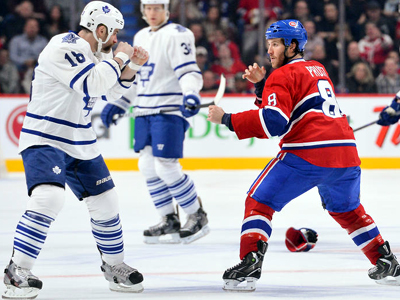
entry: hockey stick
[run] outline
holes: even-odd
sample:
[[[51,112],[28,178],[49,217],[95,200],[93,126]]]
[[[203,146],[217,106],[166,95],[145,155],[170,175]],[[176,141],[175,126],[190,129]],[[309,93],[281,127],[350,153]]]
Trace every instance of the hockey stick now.
[[[129,117],[144,116],[157,114],[176,111],[178,111],[181,109],[178,107],[171,107],[173,108],[155,109],[139,112],[127,113],[119,115],[116,115],[112,118],[115,120],[124,117]],[[209,103],[206,103],[195,106],[192,108],[203,108],[208,107],[211,105],[217,105],[223,97],[225,91],[226,85],[226,79],[224,75],[225,74],[221,74],[219,87],[213,101]]]
[[[364,125],[355,129],[353,129],[353,132],[355,132],[370,126],[375,124],[379,121],[377,120],[372,122],[371,122]]]
[[[373,121],[364,125],[353,130],[353,132],[355,132],[370,126],[376,124],[379,120],[380,119]],[[399,116],[400,114],[400,112],[398,112],[393,115],[394,116]]]

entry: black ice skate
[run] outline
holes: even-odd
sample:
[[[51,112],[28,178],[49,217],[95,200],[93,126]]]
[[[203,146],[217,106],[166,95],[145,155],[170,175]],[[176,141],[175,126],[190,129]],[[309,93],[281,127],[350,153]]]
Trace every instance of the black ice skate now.
[[[187,222],[182,228],[179,233],[181,240],[184,244],[188,244],[208,234],[209,233],[208,220],[206,212],[203,209],[200,201],[200,207],[195,213],[188,215]]]
[[[173,213],[174,214],[169,214],[163,217],[160,223],[157,224],[144,231],[144,242],[149,244],[170,243],[180,243],[179,233],[180,227],[180,223],[179,218],[177,214]]]
[[[38,279],[38,277],[34,276],[29,269],[19,267],[11,260],[9,264],[4,271],[4,284],[6,285],[6,289],[2,296],[3,299],[35,299],[42,288],[42,281]]]
[[[393,254],[390,249],[389,243],[387,241],[378,248],[378,252],[383,255],[378,259],[375,267],[369,269],[368,274],[370,278],[376,281],[376,283],[386,285],[400,285],[400,266],[396,258]]]
[[[263,259],[268,247],[267,243],[261,240],[260,239],[257,243],[258,251],[249,253],[244,257],[240,263],[231,268],[227,269],[223,275],[224,284],[223,289],[227,291],[247,292],[251,292],[255,290],[256,282],[261,276],[262,267]],[[248,282],[246,286],[237,286],[244,281]]]
[[[135,269],[123,263],[113,266],[110,265],[103,261],[101,269],[104,274],[105,278],[109,281],[109,288],[111,291],[129,293],[141,293],[144,289],[142,285],[143,278],[142,274]]]

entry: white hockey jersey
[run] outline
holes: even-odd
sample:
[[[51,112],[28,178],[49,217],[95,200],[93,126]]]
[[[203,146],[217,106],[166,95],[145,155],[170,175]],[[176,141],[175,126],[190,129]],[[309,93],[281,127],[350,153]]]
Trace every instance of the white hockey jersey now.
[[[121,83],[119,79],[121,74],[118,63],[112,59],[112,53],[104,56],[110,58],[99,61],[92,52],[89,43],[72,32],[57,35],[53,37],[38,58],[38,65],[35,69],[33,77],[31,95],[26,115],[20,137],[19,152],[31,146],[38,145],[50,145],[63,151],[75,158],[85,160],[97,157],[100,153],[96,143],[96,135],[91,125],[91,111],[96,101],[101,98],[105,100],[115,100],[119,98],[129,89],[131,84]]]
[[[133,40],[133,45],[142,47],[149,52],[149,59],[139,70],[133,86],[125,96],[135,108],[135,112],[139,115],[142,113],[147,114],[153,110],[163,108],[178,107],[182,104],[183,96],[187,92],[192,91],[199,92],[203,85],[202,74],[196,62],[194,35],[190,30],[178,24],[172,23],[167,23],[154,32],[148,27],[141,30],[136,34]],[[172,113],[182,116],[180,111]]]

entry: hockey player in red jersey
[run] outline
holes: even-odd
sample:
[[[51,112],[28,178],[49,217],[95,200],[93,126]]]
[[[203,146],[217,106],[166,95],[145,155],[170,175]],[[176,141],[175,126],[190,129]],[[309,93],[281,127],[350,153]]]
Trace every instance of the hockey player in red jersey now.
[[[240,255],[241,263],[226,270],[223,276],[225,290],[246,291],[255,291],[255,282],[260,278],[263,259],[267,249],[272,230],[272,217],[275,211],[279,211],[290,201],[314,187],[318,188],[323,206],[329,213],[350,236],[355,243],[374,266],[368,272],[369,277],[379,283],[400,285],[400,266],[390,249],[388,242],[383,240],[377,226],[360,203],[360,164],[353,132],[336,101],[333,85],[323,65],[315,61],[304,61],[303,56],[304,47],[307,41],[307,32],[298,20],[282,20],[272,24],[266,31],[268,53],[274,70],[264,84],[262,79],[266,71],[255,64],[247,69],[243,77],[256,84],[256,109],[233,114],[225,113],[219,106],[210,106],[208,120],[218,124],[223,124],[236,133],[239,139],[255,137],[264,139],[279,135],[281,149],[276,158],[271,160],[250,187],[245,205],[245,213],[241,232]],[[247,280],[247,285],[242,287],[238,284]]]

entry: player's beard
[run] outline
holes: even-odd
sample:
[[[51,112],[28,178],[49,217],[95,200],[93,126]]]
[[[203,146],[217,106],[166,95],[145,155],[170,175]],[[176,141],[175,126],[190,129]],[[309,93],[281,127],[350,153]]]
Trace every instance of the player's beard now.
[[[101,52],[106,53],[110,53],[111,50],[113,45],[111,44],[109,45],[107,45],[103,46]]]

